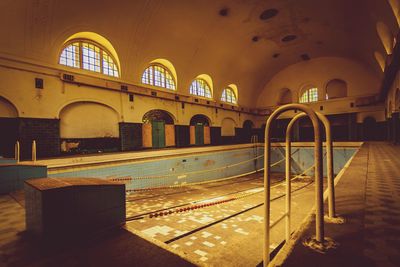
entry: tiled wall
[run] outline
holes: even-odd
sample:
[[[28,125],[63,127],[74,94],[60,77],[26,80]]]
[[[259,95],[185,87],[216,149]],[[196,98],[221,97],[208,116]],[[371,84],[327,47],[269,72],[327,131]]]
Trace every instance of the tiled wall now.
[[[7,194],[13,191],[19,190],[23,188],[24,181],[28,179],[35,178],[42,178],[47,177],[47,166],[14,165],[10,165],[0,165],[0,194]]]
[[[313,165],[314,161],[314,149],[309,147],[305,148],[292,148],[292,172],[298,174],[309,168]],[[355,148],[347,148],[334,148],[334,171],[335,175],[338,174],[343,167],[347,162],[354,154],[358,150]],[[276,148],[272,154],[272,162],[284,157],[285,153],[284,148]],[[272,170],[275,172],[285,173],[285,167],[284,163],[274,167]],[[323,166],[324,176],[326,176],[326,151],[324,148],[323,153]],[[310,175],[314,174],[312,170],[309,174]]]

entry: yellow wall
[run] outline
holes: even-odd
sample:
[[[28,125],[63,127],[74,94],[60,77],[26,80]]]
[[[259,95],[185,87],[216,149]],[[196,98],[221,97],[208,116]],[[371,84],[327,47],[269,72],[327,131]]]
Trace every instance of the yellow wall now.
[[[37,118],[59,118],[61,110],[68,105],[77,102],[93,102],[102,104],[109,107],[115,111],[118,117],[118,122],[132,122],[141,123],[144,114],[153,109],[162,109],[172,114],[175,119],[175,124],[182,125],[189,125],[191,117],[196,114],[203,114],[210,118],[211,122],[211,126],[220,126],[222,119],[228,116],[234,119],[236,123],[240,125],[245,119],[256,120],[257,116],[248,114],[235,111],[220,109],[216,112],[216,107],[201,106],[196,104],[186,103],[182,110],[181,103],[148,96],[143,96],[135,94],[133,102],[129,102],[128,94],[92,86],[74,84],[62,81],[60,77],[62,71],[41,66],[35,66],[23,63],[5,61],[0,59],[0,97],[3,97],[10,101],[19,111],[20,117]],[[44,89],[34,89],[34,82],[35,78],[40,78],[44,79]],[[11,67],[2,67],[1,63],[11,65]],[[86,77],[75,73],[75,78]],[[97,81],[107,84],[103,79],[98,78]],[[132,87],[146,90],[150,90],[143,87]],[[169,92],[161,89],[159,92]]]
[[[206,126],[204,128],[204,144],[211,144],[210,131],[210,127]]]
[[[175,130],[174,125],[165,124],[165,143],[166,147],[175,146]]]
[[[152,124],[150,123],[145,123],[147,124],[143,124],[142,129],[142,133],[143,147],[146,148],[151,148],[152,146]]]
[[[221,125],[221,136],[235,136],[235,126],[236,128],[235,121],[231,118],[224,118]]]
[[[315,86],[320,90],[319,99],[324,100],[326,92],[326,85],[333,79],[341,79],[347,83],[347,95],[351,97],[378,93],[379,81],[372,71],[357,62],[345,58],[331,57],[322,57],[308,61],[304,61],[290,66],[277,73],[266,85],[261,93],[257,103],[258,107],[262,107],[275,106],[279,99],[279,90],[283,88],[288,88],[292,91],[293,102],[297,102],[304,88],[308,86]],[[331,109],[335,109],[334,104]]]
[[[83,138],[106,137],[119,137],[118,114],[110,108],[101,104],[90,102],[75,102],[75,103],[68,105],[61,110],[60,115],[60,132],[61,138]]]
[[[0,117],[7,117],[9,118],[18,117],[18,113],[16,109],[10,102],[5,99],[0,97]]]

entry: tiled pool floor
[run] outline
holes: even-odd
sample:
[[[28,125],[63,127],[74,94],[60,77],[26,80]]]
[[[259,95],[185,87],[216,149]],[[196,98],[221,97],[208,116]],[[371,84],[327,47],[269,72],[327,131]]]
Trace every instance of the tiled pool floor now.
[[[142,235],[165,243],[177,251],[185,253],[189,258],[208,266],[220,265],[225,266],[255,266],[262,261],[263,211],[263,181],[262,174],[255,174],[232,180],[193,187],[150,192],[132,193],[127,198],[127,230],[139,231]],[[294,180],[292,184],[293,197],[292,208],[292,229],[296,228],[310,211],[314,203],[314,185],[309,178]],[[273,201],[271,205],[271,224],[284,214],[285,201],[284,196],[285,185],[277,185],[271,191]],[[275,249],[285,238],[285,222],[283,220],[271,229],[271,246]],[[275,175],[272,182],[277,184],[283,177],[279,175]]]

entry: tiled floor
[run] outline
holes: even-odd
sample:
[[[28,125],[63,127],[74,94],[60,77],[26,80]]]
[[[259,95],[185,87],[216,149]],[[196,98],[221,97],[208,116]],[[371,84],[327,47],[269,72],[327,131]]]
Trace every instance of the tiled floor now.
[[[357,153],[336,187],[336,206],[338,214],[346,219],[346,223],[341,225],[333,224],[325,224],[325,235],[334,239],[338,243],[338,247],[323,254],[314,252],[303,246],[301,242],[297,243],[288,258],[285,259],[282,265],[287,267],[298,266],[352,267],[356,266],[369,267],[389,267],[400,266],[400,146],[394,146],[388,143],[378,142],[370,142],[364,144]],[[306,230],[305,236],[314,233],[313,222]]]
[[[0,252],[0,258],[7,259],[7,255],[11,247],[5,247],[2,245],[9,243],[9,241],[14,240],[19,233],[25,229],[25,211],[23,207],[19,204],[11,197],[7,195],[2,195],[0,198],[0,244],[1,251]]]
[[[138,213],[147,214],[140,218],[132,220],[127,223],[127,229],[133,229],[140,232],[147,237],[156,239],[167,244],[173,249],[183,253],[193,260],[212,266],[218,265],[227,266],[254,266],[262,262],[262,247],[263,207],[263,179],[262,174],[256,174],[249,177],[238,178],[233,181],[216,183],[206,186],[205,185],[174,193],[170,192],[162,192],[158,195],[150,195],[146,198],[142,193],[137,196],[133,194],[129,197],[132,201],[127,204],[128,217]],[[311,209],[314,202],[314,188],[308,178],[301,180],[295,180],[292,185],[293,195],[293,227],[297,226]],[[272,204],[271,223],[283,215],[285,202],[283,197],[285,186],[281,185],[271,189],[273,202]],[[271,231],[271,247],[275,248],[284,238],[284,220]],[[168,207],[180,206],[172,209],[173,211],[186,207],[184,203],[190,203],[190,207],[203,203],[211,203],[225,200],[229,201],[218,204],[199,208],[199,209],[168,213]],[[148,212],[161,209],[165,215],[153,217]],[[275,183],[283,177],[275,176]]]
[[[367,246],[364,251],[364,255],[374,261],[377,266],[393,267],[400,266],[400,147],[387,145],[375,144],[371,143],[368,156],[369,158],[367,178],[366,193],[365,228],[365,234],[364,236]]]

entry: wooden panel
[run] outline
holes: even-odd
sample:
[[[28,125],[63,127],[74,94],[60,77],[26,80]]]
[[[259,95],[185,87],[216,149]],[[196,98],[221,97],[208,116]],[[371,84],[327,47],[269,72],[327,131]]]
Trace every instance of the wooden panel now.
[[[152,147],[155,148],[161,148],[165,147],[165,122],[163,121],[153,121],[151,122],[152,126]]]
[[[210,128],[209,126],[205,126],[204,129],[204,144],[209,144],[211,143],[210,132]]]
[[[195,143],[195,126],[190,126],[190,145],[194,145]]]
[[[166,145],[167,147],[174,146],[175,146],[175,129],[174,125],[170,124],[166,124],[165,127]]]
[[[202,124],[198,124],[196,125],[195,126],[195,140],[196,138],[195,143],[197,145],[204,145],[204,126]]]
[[[145,124],[143,124],[142,128],[143,146],[143,147],[147,148],[151,148],[152,146],[152,125],[149,123]]]

